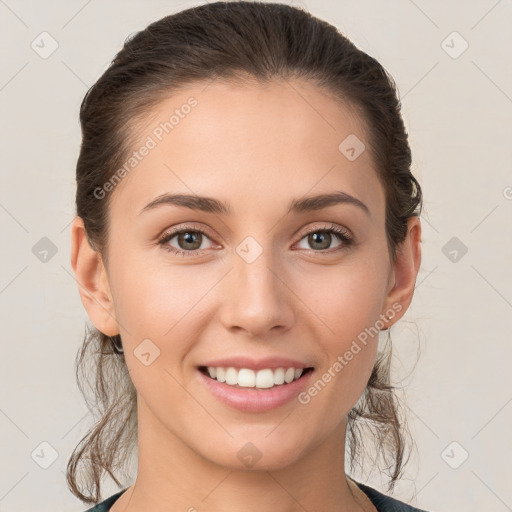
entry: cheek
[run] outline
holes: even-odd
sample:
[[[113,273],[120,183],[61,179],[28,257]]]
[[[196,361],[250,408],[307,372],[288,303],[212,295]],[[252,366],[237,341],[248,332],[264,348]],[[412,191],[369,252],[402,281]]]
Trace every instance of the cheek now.
[[[331,405],[338,409],[340,418],[347,414],[365,389],[374,364],[379,339],[380,315],[385,293],[387,270],[384,263],[374,260],[365,264],[357,262],[341,266],[335,270],[332,266],[327,273],[318,271],[314,274],[309,274],[307,279],[302,278],[298,291],[299,297],[306,297],[305,302],[312,314],[311,319],[318,325],[317,338],[321,349],[325,355],[325,360],[317,377],[319,381],[312,392],[314,396],[325,393],[326,401],[318,400],[316,405],[320,407]],[[327,399],[328,394],[334,398]]]
[[[190,314],[199,301],[215,283],[215,276],[209,275],[206,271],[201,272],[198,267],[160,264],[151,266],[147,262],[135,258],[117,267],[112,277],[115,287],[114,299],[116,316],[129,336],[160,339],[173,337],[173,332],[180,330],[191,320]]]
[[[301,298],[311,312],[312,318],[316,318],[323,327],[326,334],[325,340],[330,340],[336,348],[343,349],[344,345],[351,340],[357,338],[359,334],[367,332],[370,327],[374,327],[379,317],[385,297],[385,287],[387,279],[387,270],[381,262],[376,260],[363,264],[355,261],[328,268],[319,268],[314,271],[303,272],[296,282],[297,295]]]

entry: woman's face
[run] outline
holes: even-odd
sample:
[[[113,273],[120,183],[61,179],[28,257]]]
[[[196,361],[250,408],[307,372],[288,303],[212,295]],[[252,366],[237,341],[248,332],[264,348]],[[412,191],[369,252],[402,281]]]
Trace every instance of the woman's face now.
[[[372,162],[363,125],[354,113],[315,87],[299,81],[238,85],[217,82],[192,86],[161,102],[137,128],[134,160],[126,166],[126,176],[115,186],[110,206],[107,277],[114,314],[122,338],[127,366],[138,394],[139,424],[163,445],[180,446],[216,464],[228,467],[280,468],[294,462],[329,439],[343,439],[345,417],[365,389],[376,355],[379,327],[386,312],[401,316],[388,293],[394,285],[393,267],[389,257],[385,229],[385,196]],[[227,380],[240,376],[241,387],[219,382],[201,371],[204,366],[234,367]],[[266,379],[283,379],[278,367],[314,368],[294,383],[274,384]],[[310,197],[345,193],[355,200],[315,201]],[[253,377],[258,379],[263,389],[247,388]],[[186,201],[172,202],[170,195],[191,196]],[[164,237],[173,230],[185,232]],[[341,235],[325,230],[338,229]]]

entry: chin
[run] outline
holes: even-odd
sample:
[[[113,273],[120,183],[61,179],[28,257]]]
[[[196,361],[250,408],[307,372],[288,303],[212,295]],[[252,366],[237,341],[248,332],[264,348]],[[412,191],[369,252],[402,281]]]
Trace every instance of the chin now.
[[[299,436],[292,438],[288,435],[279,436],[275,433],[268,435],[269,430],[265,428],[265,432],[258,436],[253,432],[251,436],[241,436],[230,439],[228,444],[218,443],[212,452],[210,444],[209,453],[205,455],[208,460],[214,464],[236,471],[244,470],[251,471],[275,471],[283,469],[297,462],[305,448],[304,437]]]

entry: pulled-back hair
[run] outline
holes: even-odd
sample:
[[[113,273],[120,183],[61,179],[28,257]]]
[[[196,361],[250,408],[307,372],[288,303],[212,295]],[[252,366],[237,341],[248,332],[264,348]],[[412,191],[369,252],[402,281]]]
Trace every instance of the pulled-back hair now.
[[[401,107],[393,79],[376,60],[359,49],[333,26],[299,8],[277,3],[232,1],[211,3],[187,9],[159,20],[128,38],[107,69],[85,95],[80,110],[82,141],[76,168],[77,189],[76,198],[77,215],[83,219],[87,236],[92,247],[105,257],[108,237],[110,192],[100,198],[97,192],[127,160],[135,142],[137,122],[163,99],[195,82],[218,79],[243,81],[248,79],[266,82],[276,79],[304,79],[321,88],[358,113],[365,128],[365,140],[386,198],[385,225],[390,259],[394,261],[398,246],[406,239],[408,218],[422,213],[422,195],[420,185],[411,173],[411,151],[400,111]],[[101,500],[100,480],[105,472],[120,486],[114,472],[123,468],[137,438],[136,393],[123,356],[114,346],[121,344],[120,336],[109,337],[93,328],[87,330],[83,344],[76,358],[76,373],[79,386],[95,418],[95,423],[74,450],[68,462],[67,479],[71,491],[84,502],[95,503]],[[403,472],[407,430],[401,420],[398,398],[390,381],[391,343],[386,343],[385,350],[378,353],[367,387],[347,417],[347,442],[350,449],[351,471],[367,449],[362,449],[362,427],[369,427],[373,439],[387,466],[390,491]],[[93,396],[87,397],[84,383],[88,384]]]

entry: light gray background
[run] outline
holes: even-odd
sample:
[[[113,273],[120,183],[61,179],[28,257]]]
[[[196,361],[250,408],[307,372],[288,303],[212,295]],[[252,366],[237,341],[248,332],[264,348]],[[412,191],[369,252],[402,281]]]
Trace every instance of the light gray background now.
[[[418,447],[394,496],[431,511],[492,510],[497,512],[512,510],[511,453],[512,269],[512,182],[511,161],[512,131],[511,0],[435,1],[418,0],[348,1],[307,0],[295,3],[337,26],[359,47],[378,59],[390,72],[398,84],[414,159],[414,170],[426,194],[423,221],[423,260],[413,304],[404,319],[391,329],[395,350],[395,378],[405,385],[408,423]],[[106,67],[127,36],[163,16],[198,3],[180,1],[46,1],[0,0],[0,45],[2,56],[0,71],[1,144],[0,233],[0,310],[2,330],[0,409],[1,455],[0,512],[78,510],[87,508],[68,491],[63,472],[72,449],[86,431],[89,417],[74,379],[73,360],[82,340],[86,316],[70,266],[69,226],[74,214],[74,170],[80,142],[78,111],[83,95]],[[30,46],[46,30],[58,43],[58,49],[45,60]],[[58,252],[43,262],[31,250],[44,236],[51,240]],[[384,482],[375,472],[363,481],[385,491]],[[453,59],[464,40],[470,45],[465,52]],[[118,490],[109,480],[104,497]],[[51,462],[52,449],[59,455],[46,470],[40,466]]]

